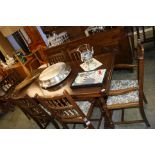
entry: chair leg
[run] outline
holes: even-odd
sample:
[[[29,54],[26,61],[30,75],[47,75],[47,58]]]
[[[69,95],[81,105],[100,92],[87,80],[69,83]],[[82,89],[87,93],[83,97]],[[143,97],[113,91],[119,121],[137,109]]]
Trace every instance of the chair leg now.
[[[86,124],[87,128],[90,129],[94,129],[94,127],[90,121],[89,124]]]
[[[63,123],[63,125],[62,123],[63,129],[68,129],[70,128],[66,125],[68,124]]]
[[[22,109],[21,109],[28,119],[31,120],[31,118],[28,114],[27,112]]]
[[[109,116],[112,121],[113,110],[109,110]]]
[[[124,109],[122,109],[121,121],[124,122]]]
[[[101,113],[100,119],[99,117],[99,122],[97,128],[98,130],[100,128],[103,117]]]
[[[153,41],[154,39],[154,45],[155,43],[155,29],[153,25],[153,39],[154,37]]]
[[[113,129],[114,128],[114,124],[111,118],[110,114],[110,110],[108,110],[106,104],[105,105],[105,101],[103,98],[102,101],[96,100],[96,102],[99,107],[100,108],[102,117],[106,118],[105,119],[104,126],[106,128],[112,128]]]
[[[110,113],[109,114],[109,110],[105,108],[105,128],[107,128],[114,129],[114,127],[115,129],[114,124],[111,117],[112,117]]]
[[[76,123],[74,123],[73,128],[74,130],[76,127]]]
[[[144,93],[143,91],[143,95],[144,103],[147,104],[148,104],[148,102]]]
[[[57,123],[53,118],[51,121],[53,125],[54,125],[56,129],[60,129],[60,128]]]
[[[143,106],[141,106],[139,107],[141,115],[147,127],[150,127],[150,125],[147,119]]]

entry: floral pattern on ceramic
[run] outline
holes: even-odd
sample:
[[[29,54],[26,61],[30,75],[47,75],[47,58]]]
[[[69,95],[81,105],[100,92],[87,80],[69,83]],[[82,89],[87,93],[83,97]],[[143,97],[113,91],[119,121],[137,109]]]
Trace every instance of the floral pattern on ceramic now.
[[[139,100],[139,92],[138,91],[134,91],[126,94],[114,96],[109,96],[107,100],[107,105],[119,104],[123,104],[131,102],[138,102]]]
[[[111,83],[110,90],[116,90],[125,89],[133,87],[138,88],[138,80],[112,80]]]
[[[85,115],[87,115],[90,107],[91,105],[92,104],[88,101],[78,101],[76,102],[80,109],[82,110]]]

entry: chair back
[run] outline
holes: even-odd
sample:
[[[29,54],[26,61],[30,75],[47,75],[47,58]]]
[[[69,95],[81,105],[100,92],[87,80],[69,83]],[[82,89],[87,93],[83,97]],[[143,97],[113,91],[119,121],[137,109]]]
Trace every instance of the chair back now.
[[[28,118],[32,118],[38,125],[41,128],[46,128],[50,121],[51,121],[51,118],[50,115],[35,101],[36,100],[27,96],[26,97],[18,99],[13,102],[15,102],[15,106],[16,104],[24,113]]]
[[[7,74],[7,73],[0,65],[0,82]]]
[[[40,104],[46,108],[53,114],[55,118],[63,124],[65,122],[71,123],[77,121],[77,120],[81,120],[81,121],[85,120],[86,116],[85,115],[82,111],[78,106],[76,103],[68,93],[67,91],[64,91],[64,94],[62,96],[58,96],[53,98],[42,98],[40,97],[36,98]]]
[[[61,53],[59,53],[52,55],[51,56],[47,58],[50,65],[60,62],[66,62],[66,60],[64,55],[61,51]]]
[[[139,89],[139,95],[140,103],[143,103],[143,91],[144,75],[144,48],[142,44],[141,43],[140,39],[138,39],[138,43],[137,47],[135,51],[135,59],[137,63],[138,64],[119,64],[115,65],[115,68],[126,69],[132,69],[136,67],[137,71],[137,77]]]
[[[45,56],[42,58],[43,53],[42,55],[39,49],[34,52],[33,53],[34,59],[35,57],[38,61],[40,65],[45,64],[46,63],[46,59]]]
[[[6,113],[10,111],[14,111],[15,106],[14,105],[14,104],[9,97],[9,99],[5,99],[3,98],[1,99],[0,97],[0,115],[2,113]]]
[[[13,71],[5,77],[0,83],[1,91],[2,89],[5,93],[6,94],[11,90],[14,88],[15,88],[15,86],[19,84],[21,81],[20,75],[17,73],[19,72]]]
[[[143,90],[144,76],[144,48],[142,44],[140,43],[140,39],[138,42],[136,57],[137,57],[137,61],[138,65],[137,63],[138,69],[137,76],[139,88],[139,98],[140,102],[144,103],[143,102]]]
[[[76,50],[78,49],[74,49],[72,50],[69,52],[68,52],[70,60],[74,62],[81,62],[81,55],[79,51]]]
[[[152,30],[152,36],[151,37],[147,37],[147,33],[146,29],[150,28],[148,27],[142,26],[136,26],[136,31],[138,40],[139,39],[141,39],[142,43],[145,43],[155,41],[155,30],[154,26],[151,27],[150,25],[151,32]]]
[[[81,62],[81,52],[89,50],[91,51],[91,48],[89,44],[83,44],[79,46],[79,47],[69,51],[68,53],[71,61],[77,62]]]

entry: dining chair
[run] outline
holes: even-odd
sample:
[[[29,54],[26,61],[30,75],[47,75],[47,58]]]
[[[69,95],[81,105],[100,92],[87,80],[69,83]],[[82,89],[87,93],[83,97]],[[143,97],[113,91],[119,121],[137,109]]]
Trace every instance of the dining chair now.
[[[7,98],[13,91],[15,87],[16,86],[21,82],[21,78],[18,72],[14,70],[12,70],[5,78],[4,77],[0,83],[1,92],[2,90],[3,92],[3,96],[2,94],[1,98],[3,97]]]
[[[48,113],[43,106],[42,106],[35,101],[36,100],[27,96],[24,97],[19,99],[14,100],[15,105],[18,106],[27,117],[29,119],[31,119],[32,118],[37,124],[41,129],[45,129],[51,121],[51,123],[56,127],[54,128],[59,128],[59,127],[56,122],[51,115],[51,114]]]
[[[64,55],[61,51],[60,53],[54,54],[47,58],[50,65],[52,65],[59,62],[66,62],[66,60]]]
[[[5,71],[0,65],[0,81],[7,75],[7,71]]]
[[[79,51],[76,50],[78,49],[74,49],[72,50],[71,50],[68,52],[70,60],[76,62],[82,61],[81,60],[81,55]]]
[[[137,37],[137,38],[142,40],[142,43],[154,42],[155,44],[155,30],[154,26],[150,26],[151,32],[152,32],[152,36],[151,37],[147,37],[146,33],[146,29],[150,27],[140,26],[136,26],[135,29],[136,27]]]
[[[127,26],[127,30],[126,28],[129,37],[128,37],[130,44],[130,48],[131,46],[132,51],[136,48],[137,44],[137,39],[140,39],[143,44],[150,42],[154,42],[155,44],[155,27],[153,26],[129,26],[128,28]],[[134,55],[134,52],[133,53]]]
[[[94,127],[91,121],[98,121],[98,127],[99,129],[102,119],[102,114],[101,117],[98,119],[91,119],[91,116],[94,108],[94,104],[88,101],[75,101],[69,94],[66,90],[65,90],[62,96],[59,96],[51,98],[43,98],[39,96],[36,98],[38,102],[52,114],[55,118],[57,120],[62,124],[63,128],[67,128],[68,130],[68,124],[74,124],[73,128],[75,128],[75,125],[78,124],[82,124],[86,127],[84,128],[89,128],[93,129]]]
[[[38,50],[34,52],[30,55],[33,57],[33,58],[29,64],[28,65],[29,71],[30,69],[31,74],[33,74],[36,69],[37,71],[38,67],[40,67],[42,65],[47,64],[47,61],[43,60],[46,58],[42,59],[41,60],[41,56]]]
[[[46,46],[38,44],[32,51],[32,52],[34,56],[38,61],[41,65],[42,64],[47,63],[47,57],[45,52],[44,51],[46,48]]]
[[[77,62],[81,62],[82,61],[81,58],[81,52],[88,50],[92,50],[91,49],[89,44],[83,44],[81,45],[77,48],[73,49],[69,51],[68,52],[69,56],[71,61]]]
[[[8,99],[0,98],[0,114],[4,114],[10,111],[14,111],[14,106],[13,101],[12,103],[10,99]]]
[[[14,90],[16,85],[19,83],[20,83],[21,79],[19,74],[15,71],[14,70],[9,73],[8,74],[8,75],[3,78],[1,82],[0,80],[0,109],[1,113],[6,113],[10,111],[14,111],[15,106],[10,97],[11,97],[12,94]]]
[[[115,110],[120,110],[121,108],[122,112],[121,121],[119,122],[113,122],[116,124],[122,124],[138,123],[145,122],[146,126],[149,127],[150,127],[150,125],[147,119],[144,109],[143,100],[146,104],[147,102],[147,101],[145,97],[143,89],[144,75],[144,50],[143,46],[140,42],[140,40],[138,40],[138,44],[136,53],[136,57],[137,63],[128,65],[128,64],[123,65],[123,64],[115,66],[118,68],[136,68],[137,70],[137,76],[136,80],[112,80],[111,83],[109,94],[109,96],[107,100],[107,107],[110,111],[111,109],[111,117],[112,115],[112,111]],[[124,120],[124,110],[130,108],[139,108],[142,119],[140,120],[128,121]]]

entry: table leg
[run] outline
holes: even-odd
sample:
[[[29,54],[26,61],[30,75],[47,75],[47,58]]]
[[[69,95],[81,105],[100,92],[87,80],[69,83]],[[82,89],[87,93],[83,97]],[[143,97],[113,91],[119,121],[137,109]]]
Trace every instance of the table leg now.
[[[102,97],[103,98],[99,98],[97,99],[97,103],[101,111],[102,115],[105,119],[104,128],[108,128],[113,129],[114,128],[114,124],[110,116],[110,113],[108,109],[107,110],[107,106],[104,98]]]

